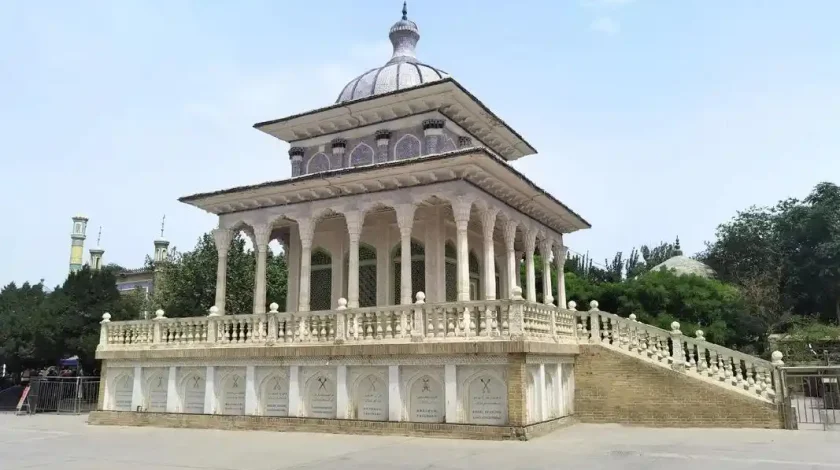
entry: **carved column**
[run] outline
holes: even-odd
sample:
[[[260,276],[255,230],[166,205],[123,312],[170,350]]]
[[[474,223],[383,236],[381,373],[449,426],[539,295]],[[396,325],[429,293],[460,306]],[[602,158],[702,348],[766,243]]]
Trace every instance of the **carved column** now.
[[[458,197],[452,204],[452,208],[456,224],[457,236],[457,301],[469,301],[469,253],[468,234],[467,230],[472,202],[471,200],[463,197]]]
[[[363,214],[359,211],[345,212],[345,216],[349,237],[348,274],[348,299],[348,308],[359,308],[359,248],[360,238],[363,222]]]
[[[226,283],[227,260],[230,244],[233,237],[233,231],[228,229],[218,228],[212,231],[218,255],[215,304],[218,309],[220,315],[225,315]]]
[[[269,239],[271,232],[271,226],[268,224],[262,224],[254,227],[254,240],[256,256],[256,264],[253,314],[262,314],[266,312],[266,262]]]
[[[567,308],[564,267],[565,265],[567,254],[567,248],[563,246],[562,237],[555,243],[555,263],[557,271],[557,282],[558,306],[562,308]]]
[[[496,294],[495,261],[494,242],[493,238],[496,218],[498,213],[498,209],[488,207],[482,214],[482,223],[484,243],[484,274],[485,300],[495,300]]]
[[[525,247],[526,273],[527,295],[526,299],[530,302],[536,302],[536,294],[534,257],[536,246],[537,229],[530,228],[525,231]]]
[[[411,236],[414,219],[415,205],[410,203],[398,204],[396,210],[397,220],[401,237],[400,280],[400,305],[409,305],[413,303],[412,296],[411,250]]]
[[[377,148],[376,163],[382,163],[388,161],[389,151],[389,145],[391,134],[390,130],[378,130],[375,134]]]
[[[344,168],[349,166],[348,162],[346,162],[344,157],[347,143],[346,139],[340,138],[336,138],[331,142],[333,157],[331,164],[331,169],[340,168]]]
[[[299,282],[298,312],[308,312],[310,309],[310,288],[311,266],[311,251],[314,234],[314,228],[316,221],[309,218],[301,219],[297,220],[300,239],[301,250]]]
[[[553,305],[554,298],[552,294],[551,257],[553,243],[549,238],[544,238],[540,244],[540,252],[543,263],[543,285],[544,297],[543,302],[547,305]]]
[[[428,119],[423,121],[422,125],[423,127],[425,139],[425,146],[423,155],[426,155],[438,153],[439,143],[443,134],[443,129],[445,125],[445,121],[442,119]]]
[[[517,225],[517,221],[509,220],[505,223],[504,230],[504,239],[506,247],[507,271],[507,279],[508,283],[507,288],[507,297],[510,298],[512,289],[517,286],[519,281],[517,257],[514,245]]]
[[[291,172],[292,177],[300,176],[303,172],[303,163],[302,165],[305,149],[300,147],[292,147],[289,151],[289,155],[291,162],[292,169]]]

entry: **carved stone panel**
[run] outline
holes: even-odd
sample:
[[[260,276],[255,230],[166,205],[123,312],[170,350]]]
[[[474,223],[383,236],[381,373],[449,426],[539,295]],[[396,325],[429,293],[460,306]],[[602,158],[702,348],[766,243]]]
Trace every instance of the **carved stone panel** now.
[[[133,379],[133,371],[128,370],[118,372],[114,380],[113,405],[113,409],[117,411],[132,411]]]
[[[409,421],[418,422],[426,422],[441,423],[445,421],[445,393],[443,383],[433,375],[429,374],[424,374],[417,376],[409,386],[408,395],[407,411]]]
[[[507,386],[503,368],[496,366],[470,367],[459,368],[459,382],[462,413],[461,418],[463,422],[474,424],[502,425],[507,423]]]
[[[206,382],[205,384],[205,369],[192,369],[185,371],[180,381],[181,403],[182,403],[181,412],[186,413],[203,413],[204,409]]]
[[[233,372],[222,377],[220,389],[218,393],[219,397],[219,401],[218,414],[239,415],[244,414],[245,405],[246,383],[245,375],[238,372]]]
[[[286,377],[279,375],[272,375],[265,379],[261,391],[262,414],[266,416],[288,416],[289,412],[289,382]]]
[[[306,370],[305,374],[307,377],[305,383],[303,395],[303,399],[305,411],[307,417],[323,418],[336,418],[336,395],[337,389],[334,370],[317,369],[313,370]]]
[[[145,409],[150,412],[165,412],[168,396],[168,380],[169,370],[166,368],[151,368],[149,369],[144,369],[145,378],[144,382],[145,386],[144,395]]]

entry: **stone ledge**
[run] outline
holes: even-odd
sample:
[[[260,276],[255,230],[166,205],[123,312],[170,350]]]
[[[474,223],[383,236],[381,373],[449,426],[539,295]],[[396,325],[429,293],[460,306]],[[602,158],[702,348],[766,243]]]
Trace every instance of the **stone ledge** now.
[[[486,440],[529,440],[546,434],[576,422],[573,417],[564,417],[525,426],[497,426],[462,424],[372,421],[354,420],[252,416],[235,416],[171,413],[96,411],[90,413],[88,423],[92,425],[142,426],[177,428],[274,431],[279,432],[319,432],[336,434],[385,435]]]
[[[154,359],[223,359],[246,358],[273,358],[367,356],[442,355],[482,354],[501,354],[522,353],[556,355],[577,355],[580,347],[576,344],[529,341],[480,340],[479,341],[391,343],[345,344],[340,345],[330,344],[317,345],[283,343],[276,345],[257,344],[253,345],[203,345],[185,348],[157,347],[150,345],[143,349],[101,349],[96,351],[96,359],[104,360],[125,359],[137,360]]]

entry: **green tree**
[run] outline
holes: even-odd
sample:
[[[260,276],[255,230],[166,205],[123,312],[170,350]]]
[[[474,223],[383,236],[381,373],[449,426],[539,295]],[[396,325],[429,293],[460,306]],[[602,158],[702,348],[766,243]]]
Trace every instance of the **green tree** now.
[[[164,309],[167,317],[183,317],[205,315],[211,306],[215,305],[215,291],[218,256],[213,237],[209,233],[201,236],[195,248],[191,251],[181,253],[173,249],[167,262],[155,267],[159,270],[154,296],[155,307]],[[228,254],[226,285],[226,311],[231,314],[252,313],[256,261],[254,252],[245,249],[245,239],[240,232],[231,242]],[[267,304],[277,302],[283,310],[285,306],[287,283],[285,254],[274,255],[268,250],[266,275],[267,283]]]

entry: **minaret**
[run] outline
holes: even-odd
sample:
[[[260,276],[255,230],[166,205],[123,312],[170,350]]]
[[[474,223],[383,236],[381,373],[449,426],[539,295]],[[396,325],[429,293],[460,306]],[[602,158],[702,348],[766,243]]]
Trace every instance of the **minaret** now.
[[[78,215],[72,218],[73,224],[71,235],[71,252],[69,268],[70,272],[76,272],[82,267],[83,261],[84,242],[86,238],[86,230],[88,218]]]
[[[102,260],[104,252],[100,245],[101,237],[101,225],[99,231],[97,238],[97,242],[96,247],[89,250],[90,256],[90,266],[92,270],[97,271],[102,269]]]
[[[160,238],[154,241],[154,262],[157,263],[166,262],[168,255],[168,251],[169,241],[163,238],[164,234],[165,220],[165,214],[162,219],[161,228],[161,232]]]

